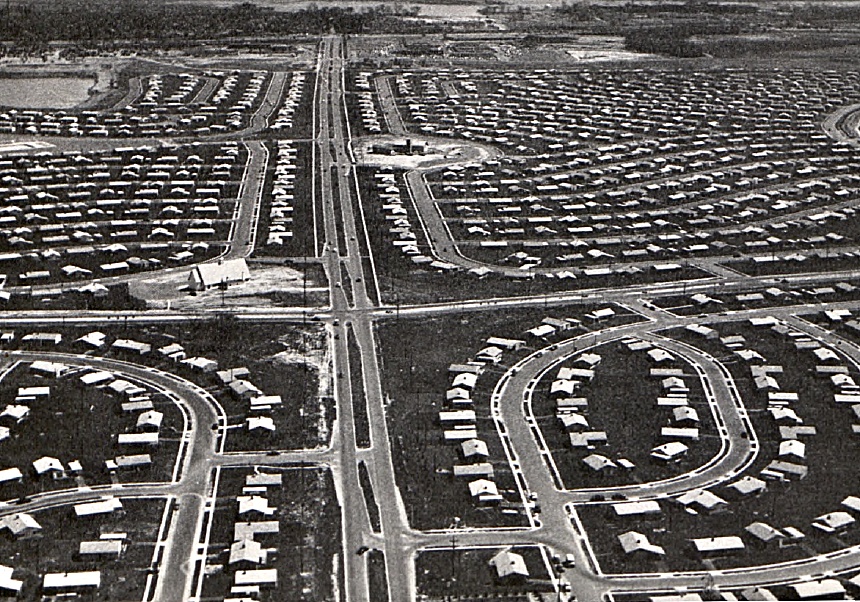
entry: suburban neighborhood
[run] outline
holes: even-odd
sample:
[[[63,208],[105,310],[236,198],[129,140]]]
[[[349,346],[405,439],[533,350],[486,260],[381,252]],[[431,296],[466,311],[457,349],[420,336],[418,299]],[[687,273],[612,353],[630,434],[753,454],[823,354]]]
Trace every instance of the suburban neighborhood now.
[[[600,602],[860,599],[860,228],[860,91],[858,7],[842,1],[738,0],[734,2],[485,0],[481,2],[144,2],[15,0],[0,9],[0,574],[3,600],[423,602]]]

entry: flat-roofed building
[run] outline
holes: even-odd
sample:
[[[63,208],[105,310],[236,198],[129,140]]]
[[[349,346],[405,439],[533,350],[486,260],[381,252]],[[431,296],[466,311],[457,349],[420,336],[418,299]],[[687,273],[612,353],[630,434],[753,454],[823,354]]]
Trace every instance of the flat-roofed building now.
[[[43,576],[42,590],[49,593],[55,593],[73,592],[92,589],[97,589],[101,583],[101,575],[100,571],[80,571],[78,572],[48,573]]]
[[[844,585],[837,579],[830,578],[791,584],[790,587],[799,600],[816,599],[831,599],[843,597],[846,592]]]
[[[692,542],[697,552],[703,555],[720,555],[740,552],[746,548],[741,538],[737,536],[719,536],[721,537],[693,538]]]
[[[626,517],[630,516],[635,517],[658,516],[663,513],[659,504],[656,500],[644,500],[642,501],[637,501],[620,503],[612,505],[613,514],[617,517]]]
[[[234,578],[234,582],[236,586],[249,585],[257,585],[263,587],[276,587],[278,580],[277,569],[249,569],[236,571]]]
[[[94,541],[82,541],[79,545],[79,555],[82,557],[90,557],[94,556],[105,557],[118,557],[122,554],[125,544],[125,540],[115,539],[101,539]]]

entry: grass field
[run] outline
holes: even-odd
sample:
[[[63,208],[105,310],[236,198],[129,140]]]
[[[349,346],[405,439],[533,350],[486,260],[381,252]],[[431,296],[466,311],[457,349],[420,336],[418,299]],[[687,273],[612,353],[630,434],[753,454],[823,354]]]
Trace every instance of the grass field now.
[[[558,368],[551,369],[541,380],[535,390],[534,412],[566,487],[570,489],[624,485],[667,478],[690,470],[706,462],[718,452],[720,445],[710,408],[705,399],[700,380],[696,377],[684,379],[689,388],[690,407],[696,409],[699,417],[700,441],[687,443],[691,450],[679,464],[655,464],[650,457],[650,449],[666,441],[660,437],[660,428],[671,424],[671,409],[656,407],[657,398],[661,395],[660,379],[648,377],[653,364],[644,352],[630,352],[619,342],[598,346],[589,352],[600,354],[602,359],[591,382],[583,385],[576,395],[588,399],[587,418],[591,430],[606,431],[609,444],[595,449],[571,449],[568,437],[555,415],[555,403],[549,393],[551,384],[558,372]],[[594,473],[581,460],[593,452],[614,459],[624,458],[633,462],[637,468],[607,474]],[[682,368],[686,374],[695,375],[693,367],[678,358],[671,366]],[[558,366],[573,366],[568,360]]]
[[[523,583],[507,583],[498,580],[494,568],[488,564],[489,560],[503,549],[461,549],[457,547],[456,537],[452,536],[451,550],[425,551],[419,553],[416,559],[416,568],[418,591],[419,595],[434,596],[486,596],[503,600],[505,595],[521,595],[527,592],[548,592],[553,591],[549,581],[549,576],[538,547],[514,547],[510,551],[522,555],[529,573],[529,579]]]
[[[372,527],[375,532],[381,532],[380,512],[375,497],[367,467],[364,461],[359,461],[358,468],[359,479],[368,513]]]
[[[360,352],[356,342],[354,331],[350,328],[348,332],[348,344],[350,377],[352,397],[353,419],[355,427],[356,444],[361,448],[368,448],[370,444],[370,428],[364,382],[364,378]]]
[[[384,552],[377,550],[372,550],[367,553],[368,577],[368,583],[370,599],[376,602],[389,602],[390,599],[388,589]]]

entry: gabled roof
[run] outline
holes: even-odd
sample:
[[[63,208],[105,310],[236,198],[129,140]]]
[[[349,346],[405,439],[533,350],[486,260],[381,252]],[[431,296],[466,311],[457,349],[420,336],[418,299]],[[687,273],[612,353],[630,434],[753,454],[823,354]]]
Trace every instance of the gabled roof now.
[[[59,459],[51,457],[43,456],[33,462],[34,468],[39,475],[52,471],[63,472],[64,468]]]
[[[618,536],[619,541],[625,553],[629,554],[637,551],[641,551],[663,556],[665,553],[664,549],[660,546],[655,545],[649,542],[648,538],[643,534],[633,531],[629,531]]]
[[[261,496],[253,495],[251,496],[238,496],[237,499],[239,507],[238,510],[239,514],[244,514],[250,512],[258,512],[265,515],[270,516],[274,514],[277,509],[269,506],[267,498]]]
[[[196,266],[192,271],[190,275],[190,280],[201,286],[206,287],[218,286],[223,283],[231,283],[244,281],[250,279],[250,271],[244,258],[222,261],[215,263],[206,263]]]
[[[244,538],[234,542],[231,546],[228,564],[232,564],[244,561],[259,564],[265,562],[266,554],[260,543],[248,538]]]
[[[41,526],[31,515],[22,512],[10,515],[0,518],[0,529],[8,529],[15,536],[30,532],[41,530]]]
[[[513,576],[529,577],[529,573],[524,560],[522,556],[508,550],[503,550],[490,559],[489,564],[495,568],[498,578],[502,579]]]

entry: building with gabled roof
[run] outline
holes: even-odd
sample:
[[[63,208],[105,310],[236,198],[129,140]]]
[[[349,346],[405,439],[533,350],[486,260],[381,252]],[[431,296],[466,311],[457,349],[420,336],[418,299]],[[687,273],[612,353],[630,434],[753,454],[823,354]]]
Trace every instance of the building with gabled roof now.
[[[58,458],[44,456],[32,462],[35,471],[37,475],[42,475],[48,473],[56,478],[64,475],[65,470],[63,465]]]
[[[642,553],[657,556],[662,556],[666,554],[662,547],[651,543],[645,535],[634,531],[628,531],[618,536],[619,543],[626,554]]]
[[[189,274],[188,283],[189,289],[195,291],[202,291],[221,286],[228,286],[250,280],[250,271],[244,258],[235,259],[201,264],[194,267]]]
[[[24,581],[13,578],[14,568],[0,565],[0,592],[11,592],[16,595],[21,591]]]
[[[0,530],[7,529],[17,539],[23,538],[37,534],[42,530],[41,526],[29,513],[20,512],[0,518]]]
[[[230,565],[244,562],[252,564],[263,564],[266,560],[266,552],[260,543],[252,539],[244,538],[234,542],[231,546],[228,563]]]
[[[677,502],[687,508],[691,508],[709,513],[726,506],[727,502],[715,494],[705,489],[697,489],[685,493],[676,498]]]
[[[508,582],[525,582],[530,576],[528,569],[522,556],[507,549],[498,553],[490,559],[489,564],[496,570],[496,577],[499,581]]]
[[[243,496],[236,497],[238,504],[238,512],[240,515],[252,512],[256,512],[268,516],[274,515],[277,509],[269,506],[267,498],[255,495],[247,496]]]

